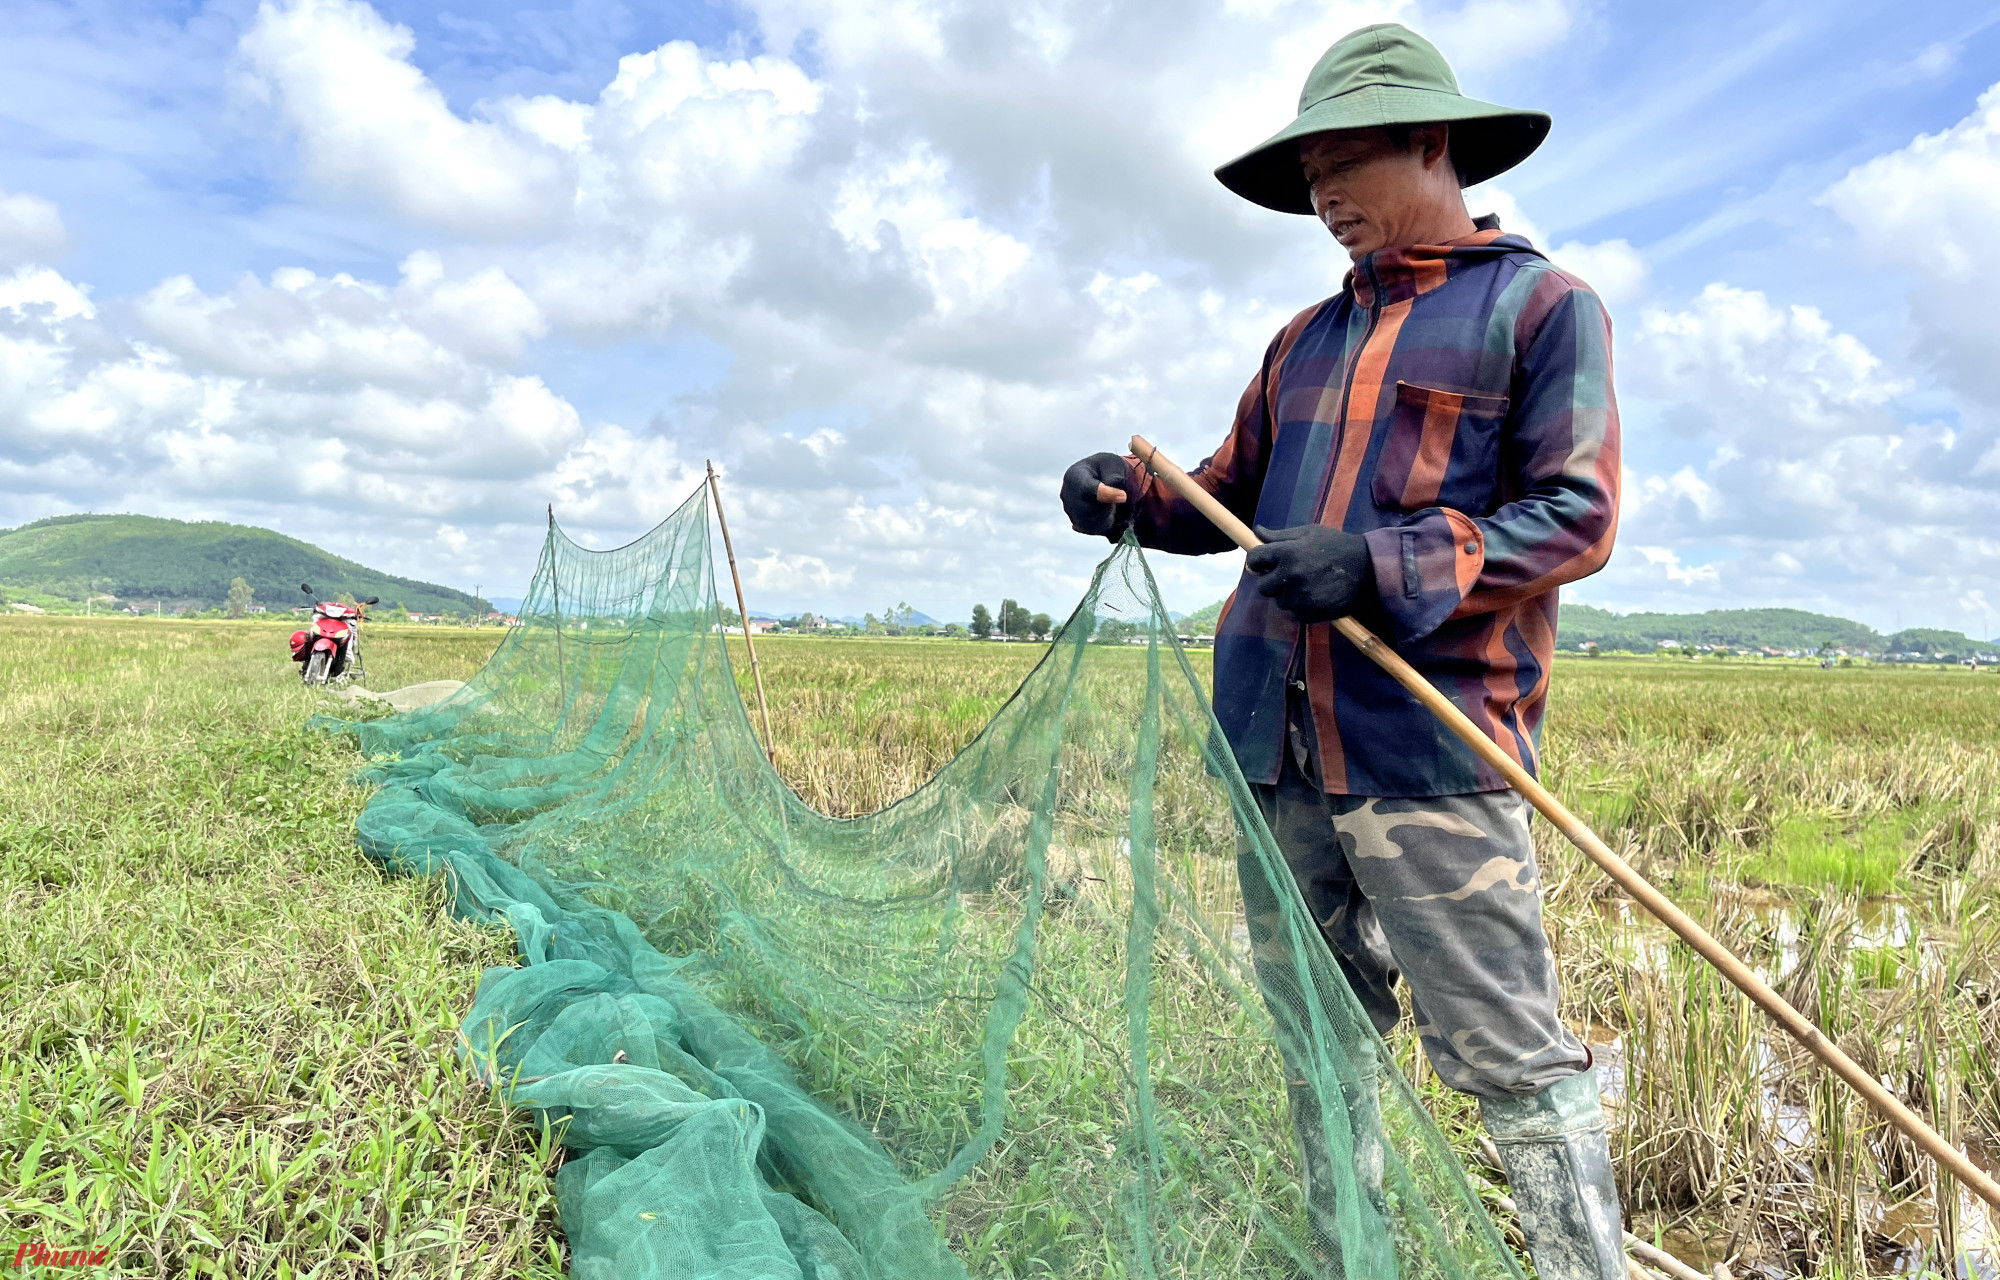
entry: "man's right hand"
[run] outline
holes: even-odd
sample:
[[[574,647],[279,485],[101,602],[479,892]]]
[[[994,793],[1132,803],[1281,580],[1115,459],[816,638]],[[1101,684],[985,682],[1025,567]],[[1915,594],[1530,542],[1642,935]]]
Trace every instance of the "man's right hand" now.
[[[1130,517],[1129,494],[1131,487],[1130,473],[1125,460],[1117,454],[1102,452],[1076,462],[1064,474],[1061,490],[1062,505],[1075,531],[1089,535],[1101,535],[1112,541],[1119,540]]]

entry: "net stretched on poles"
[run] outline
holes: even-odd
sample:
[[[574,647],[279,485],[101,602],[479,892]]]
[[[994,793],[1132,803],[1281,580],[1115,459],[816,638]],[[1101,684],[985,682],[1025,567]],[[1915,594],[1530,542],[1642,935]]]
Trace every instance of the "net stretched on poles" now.
[[[379,790],[357,822],[361,847],[393,869],[450,876],[458,911],[512,925],[525,963],[487,971],[464,1026],[464,1049],[514,1104],[546,1113],[570,1152],[556,1185],[574,1275],[596,1278],[1257,1277],[1520,1277],[1518,1266],[1328,956],[1226,747],[1136,546],[1115,549],[1034,671],[980,735],[921,789],[877,814],[835,820],[799,801],[768,764],[739,697],[718,625],[705,490],[632,545],[593,553],[551,528],[518,626],[465,689],[437,707],[339,726],[359,738]]]

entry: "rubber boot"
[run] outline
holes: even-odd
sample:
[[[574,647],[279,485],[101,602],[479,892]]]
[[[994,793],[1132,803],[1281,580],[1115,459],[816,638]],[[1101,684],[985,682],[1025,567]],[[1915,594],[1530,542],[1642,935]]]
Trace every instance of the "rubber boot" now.
[[[1352,1051],[1359,1080],[1358,1089],[1343,1089],[1343,1099],[1348,1107],[1354,1148],[1353,1166],[1357,1182],[1378,1217],[1386,1223],[1388,1205],[1384,1186],[1387,1159],[1386,1140],[1381,1109],[1381,1066],[1375,1043],[1372,1039],[1356,1045]]]
[[[1334,1165],[1322,1125],[1317,1094],[1303,1080],[1288,1083],[1288,1102],[1294,1131],[1301,1145],[1301,1184],[1308,1222],[1307,1247],[1315,1262],[1333,1274],[1340,1274],[1337,1265],[1341,1235],[1338,1223],[1338,1206],[1335,1195]]]
[[[1310,1250],[1327,1275],[1368,1275],[1393,1277],[1396,1273],[1385,1185],[1387,1150],[1380,1105],[1381,1065],[1372,1040],[1354,1049],[1357,1083],[1341,1087],[1340,1101],[1354,1142],[1350,1159],[1335,1161],[1327,1143],[1315,1093],[1300,1080],[1288,1089],[1294,1129],[1302,1145],[1303,1190],[1311,1232]],[[1362,1195],[1360,1234],[1352,1238],[1340,1229],[1339,1187],[1353,1184]],[[1359,1248],[1363,1257],[1346,1257],[1347,1250]]]
[[[1620,1204],[1611,1166],[1607,1123],[1600,1105],[1597,1072],[1592,1067],[1533,1096],[1499,1101],[1480,1099],[1480,1109],[1487,1131],[1501,1154],[1518,1208],[1523,1233],[1540,1280],[1627,1280]]]

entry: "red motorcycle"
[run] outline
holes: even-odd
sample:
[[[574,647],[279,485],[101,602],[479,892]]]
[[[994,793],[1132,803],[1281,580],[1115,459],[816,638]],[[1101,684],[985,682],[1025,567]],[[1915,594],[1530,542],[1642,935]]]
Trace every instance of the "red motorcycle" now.
[[[359,640],[361,625],[365,619],[365,606],[379,603],[379,597],[371,596],[357,605],[328,601],[314,603],[310,628],[294,632],[290,641],[293,661],[302,663],[302,680],[307,685],[323,685],[342,675],[358,680],[364,676]],[[309,584],[302,584],[301,589],[310,599],[314,594]]]

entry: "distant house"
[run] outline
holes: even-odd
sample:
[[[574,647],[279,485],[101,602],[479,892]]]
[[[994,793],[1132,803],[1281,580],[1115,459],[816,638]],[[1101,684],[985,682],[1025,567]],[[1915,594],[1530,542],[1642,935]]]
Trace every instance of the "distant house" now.
[[[780,630],[780,625],[776,620],[754,619],[748,620],[747,629],[751,634],[756,635],[774,633]]]

